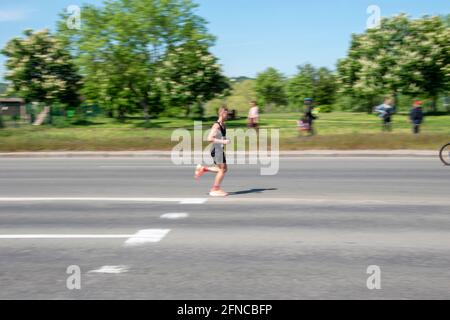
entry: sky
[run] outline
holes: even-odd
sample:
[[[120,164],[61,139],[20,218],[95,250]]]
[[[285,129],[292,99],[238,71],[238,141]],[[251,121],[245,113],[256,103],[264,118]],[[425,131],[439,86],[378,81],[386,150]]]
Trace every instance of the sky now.
[[[426,14],[433,15],[450,14],[450,2],[446,0],[276,0],[194,0],[200,5],[196,12],[207,20],[210,33],[218,38],[212,51],[220,60],[226,75],[232,77],[243,76],[254,77],[260,72],[270,67],[276,68],[288,76],[295,74],[297,66],[306,63],[335,69],[337,60],[344,57],[348,49],[352,33],[363,33],[370,15],[366,9],[371,5],[376,5],[380,8],[382,16],[391,16],[402,12],[416,18]],[[2,49],[10,38],[20,36],[23,30],[28,28],[37,29],[47,28],[54,29],[59,14],[70,5],[81,5],[86,3],[100,5],[104,0],[0,0],[0,45]],[[3,77],[5,57],[0,55],[0,81]]]

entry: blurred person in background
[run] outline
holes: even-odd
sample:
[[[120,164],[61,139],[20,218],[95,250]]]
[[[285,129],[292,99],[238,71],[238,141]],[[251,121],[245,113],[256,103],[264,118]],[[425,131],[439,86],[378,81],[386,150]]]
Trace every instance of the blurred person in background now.
[[[422,107],[423,102],[421,101],[415,101],[409,115],[410,120],[413,126],[413,133],[415,134],[419,134],[420,132],[420,127],[423,122],[424,118]]]
[[[391,131],[392,129],[392,117],[395,112],[395,108],[394,106],[393,99],[389,97],[384,98],[384,103],[376,107],[375,106],[375,111],[378,115],[382,121],[382,130],[385,131]]]
[[[259,123],[259,108],[257,105],[256,101],[252,101],[250,105],[250,108],[248,116],[248,127],[251,128],[258,129]]]
[[[300,130],[308,132],[311,136],[315,133],[313,125],[314,120],[318,119],[317,118],[314,113],[314,100],[311,98],[308,98],[304,99],[304,111],[303,118],[299,121]]]

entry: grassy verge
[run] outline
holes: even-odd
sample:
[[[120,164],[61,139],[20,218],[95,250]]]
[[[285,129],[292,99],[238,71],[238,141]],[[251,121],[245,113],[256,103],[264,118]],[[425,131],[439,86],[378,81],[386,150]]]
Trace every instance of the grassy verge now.
[[[399,149],[435,150],[445,143],[450,142],[450,116],[428,117],[423,127],[423,133],[416,136],[412,135],[410,126],[405,115],[397,115],[394,120],[394,128],[392,133],[382,133],[380,127],[380,121],[374,116],[363,114],[340,113],[322,114],[316,124],[318,135],[313,137],[299,136],[296,126],[297,114],[271,114],[263,115],[261,124],[263,128],[280,130],[280,150],[302,150],[311,149],[324,150]],[[134,150],[170,150],[177,142],[171,142],[172,131],[178,128],[193,129],[193,121],[188,119],[173,119],[163,118],[152,121],[147,128],[140,119],[130,119],[124,125],[107,118],[94,118],[88,125],[76,126],[68,124],[62,119],[56,119],[56,127],[47,126],[35,127],[27,125],[16,128],[10,128],[0,129],[0,152],[37,151],[111,151]],[[229,128],[245,128],[246,120],[241,119],[229,122]],[[204,124],[205,131],[214,120],[209,119]]]

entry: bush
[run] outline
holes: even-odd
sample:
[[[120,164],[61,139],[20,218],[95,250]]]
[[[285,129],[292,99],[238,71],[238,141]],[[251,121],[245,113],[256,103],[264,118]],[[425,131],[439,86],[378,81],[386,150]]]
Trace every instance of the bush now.
[[[198,103],[195,103],[191,110],[190,115],[191,118],[200,120],[204,118],[205,110],[205,109],[202,103],[200,102],[196,102]]]
[[[320,108],[320,112],[323,113],[330,113],[334,111],[334,106],[332,105],[321,105],[317,108]]]

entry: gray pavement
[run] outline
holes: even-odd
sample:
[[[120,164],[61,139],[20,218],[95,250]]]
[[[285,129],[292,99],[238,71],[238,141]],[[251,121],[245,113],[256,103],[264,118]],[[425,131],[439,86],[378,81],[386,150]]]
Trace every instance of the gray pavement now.
[[[213,178],[205,175],[199,183],[194,180],[192,166],[174,167],[168,159],[121,158],[0,158],[0,299],[450,299],[450,169],[442,166],[437,158],[312,157],[283,159],[277,176],[260,176],[258,166],[231,166],[223,188],[233,194],[225,199],[211,199],[206,195]],[[126,244],[139,230],[171,230],[157,242],[131,246]],[[67,290],[67,269],[71,264],[81,267],[81,290]],[[367,268],[372,264],[381,268],[381,290],[367,290]],[[122,273],[91,272],[104,266],[119,266]],[[178,219],[165,219],[160,216],[168,213],[186,213]],[[88,237],[76,240],[75,235]],[[60,238],[47,239],[52,235]]]

